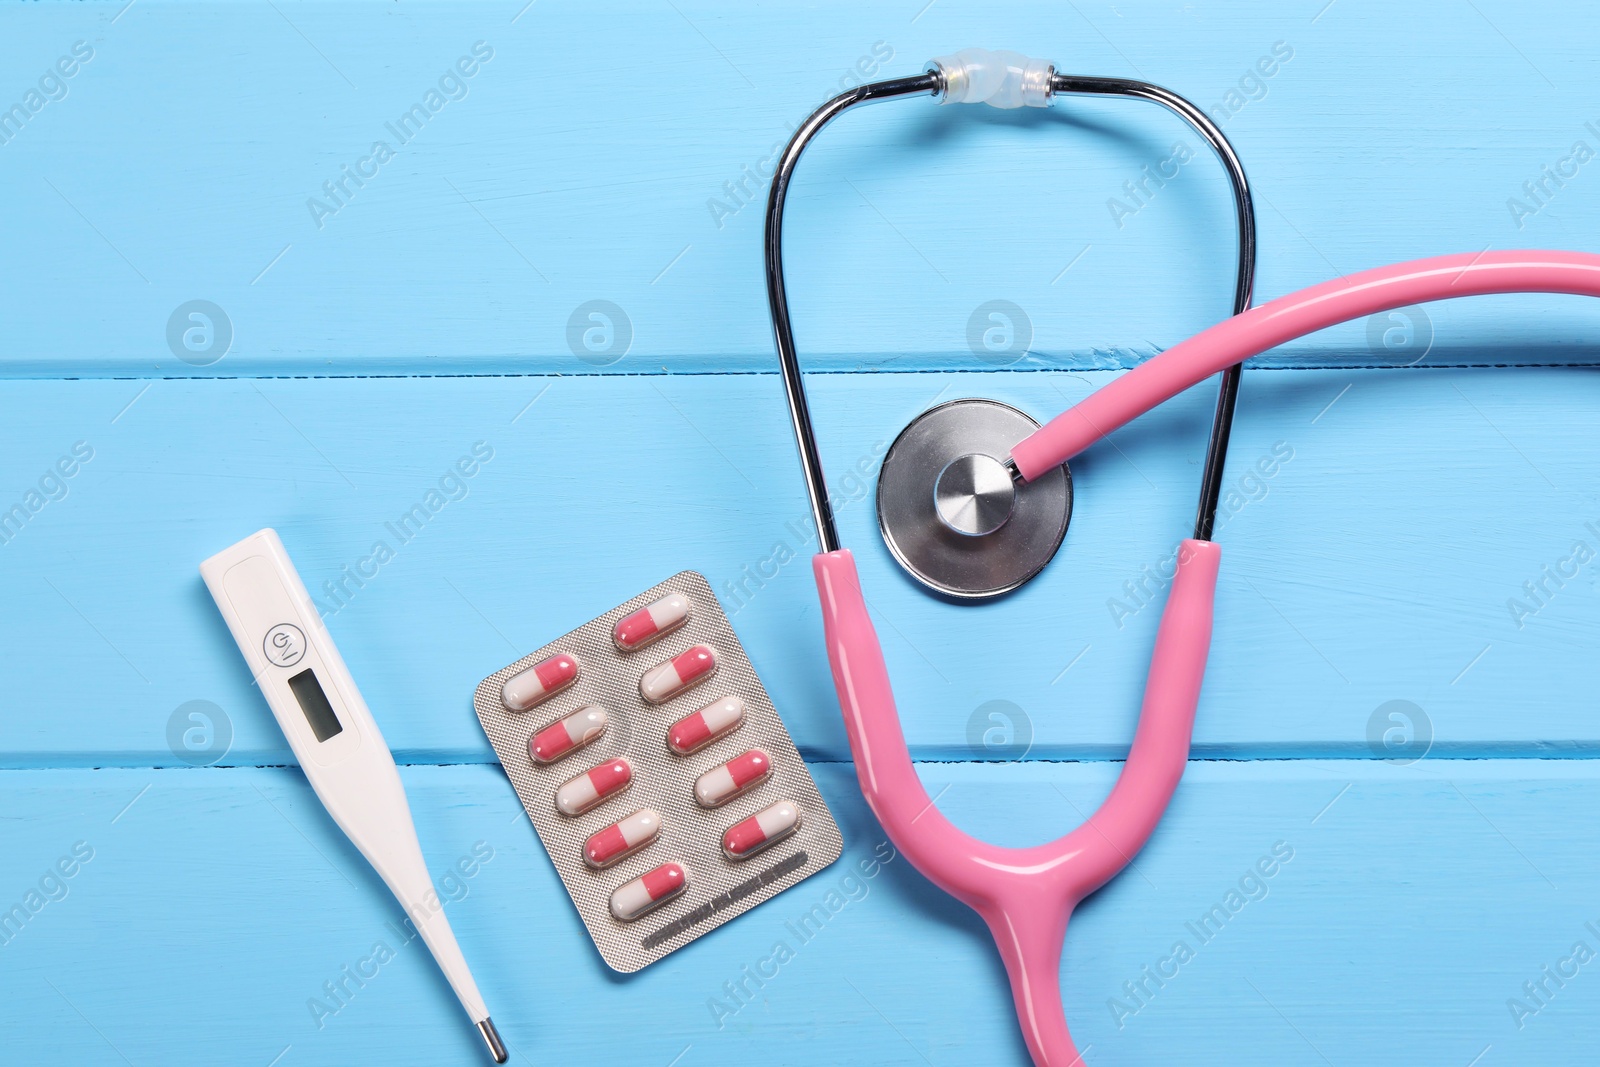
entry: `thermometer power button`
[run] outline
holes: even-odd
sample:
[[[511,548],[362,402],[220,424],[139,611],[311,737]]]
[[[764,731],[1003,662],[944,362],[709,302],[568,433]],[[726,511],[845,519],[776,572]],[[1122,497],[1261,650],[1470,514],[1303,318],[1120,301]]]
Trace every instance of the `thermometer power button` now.
[[[267,660],[274,665],[287,668],[295,665],[304,657],[307,644],[305,636],[300,628],[291,623],[279,623],[268,630],[263,642],[263,652]]]

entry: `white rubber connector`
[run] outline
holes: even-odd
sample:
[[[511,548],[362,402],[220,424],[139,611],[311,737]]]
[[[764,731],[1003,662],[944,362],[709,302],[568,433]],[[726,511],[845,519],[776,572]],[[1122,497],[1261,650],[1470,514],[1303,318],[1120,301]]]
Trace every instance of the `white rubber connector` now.
[[[941,103],[984,103],[996,108],[1047,107],[1052,105],[1051,80],[1054,70],[1053,64],[1045,60],[1031,59],[1017,52],[967,48],[951,56],[939,57],[931,61],[925,69],[940,72],[946,85]]]

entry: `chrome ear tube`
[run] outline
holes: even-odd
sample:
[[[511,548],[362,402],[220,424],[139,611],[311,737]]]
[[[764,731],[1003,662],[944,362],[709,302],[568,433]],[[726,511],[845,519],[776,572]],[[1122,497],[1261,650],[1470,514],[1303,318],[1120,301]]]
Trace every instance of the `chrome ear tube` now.
[[[985,600],[1014,590],[1041,571],[1061,545],[1072,513],[1072,485],[1068,468],[1029,480],[1017,477],[1009,449],[1038,429],[1037,421],[1007,404],[975,398],[944,404],[918,416],[901,433],[885,456],[878,491],[878,526],[893,556],[915,580],[939,595],[967,601]],[[921,75],[864,84],[828,100],[804,122],[785,149],[774,175],[766,215],[765,263],[771,321],[809,501],[823,553],[839,548],[790,320],[782,261],[783,210],[793,172],[809,142],[838,115],[866,103],[923,95],[946,103],[982,103],[996,108],[1049,107],[1062,95],[1120,96],[1155,102],[1178,116],[1207,140],[1228,173],[1235,205],[1238,248],[1232,313],[1248,309],[1252,296],[1256,251],[1253,203],[1244,170],[1227,139],[1201,109],[1172,91],[1143,81],[1059,74],[1051,64],[1015,53],[968,49],[933,61]],[[1224,370],[1207,450],[1194,529],[1196,539],[1210,539],[1219,497],[1242,367]]]

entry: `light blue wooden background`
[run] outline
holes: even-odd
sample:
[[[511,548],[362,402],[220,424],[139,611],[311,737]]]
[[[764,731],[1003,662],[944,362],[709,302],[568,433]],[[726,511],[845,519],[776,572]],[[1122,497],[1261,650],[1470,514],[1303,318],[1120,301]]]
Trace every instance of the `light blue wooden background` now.
[[[22,501],[63,455],[93,453],[0,549],[0,907],[19,903],[78,841],[94,854],[0,951],[4,1062],[317,1064],[476,1061],[481,1052],[433,965],[412,945],[319,1030],[306,1002],[382,937],[399,909],[316,805],[197,578],[198,561],[258,527],[276,526],[314,590],[355,564],[478,441],[494,459],[328,621],[400,760],[429,861],[442,874],[481,840],[495,857],[451,892],[450,917],[517,1062],[1001,1064],[1024,1062],[999,964],[978,922],[896,859],[868,882],[843,879],[883,838],[861,802],[821,653],[798,474],[774,374],[760,269],[760,168],[794,124],[866,62],[893,76],[967,44],[1019,48],[1081,73],[1145,76],[1215,109],[1246,163],[1259,200],[1263,299],[1351,270],[1430,253],[1530,246],[1595,249],[1600,162],[1587,162],[1533,203],[1522,186],[1600,139],[1595,11],[1500,2],[1275,4],[866,2],[742,8],[678,0],[619,5],[111,2],[0,8],[0,107],[17,103],[81,40],[94,54],[0,145],[0,509]],[[1597,564],[1583,564],[1519,621],[1506,601],[1600,541],[1593,412],[1600,309],[1576,300],[1529,298],[1437,305],[1397,349],[1359,322],[1266,355],[1246,380],[1229,480],[1246,503],[1225,520],[1216,637],[1189,775],[1149,849],[1073,921],[1064,973],[1068,1017],[1091,1063],[1502,1064],[1581,1061],[1600,1038],[1600,976],[1543,979],[1580,941],[1600,951],[1595,680]],[[935,399],[989,394],[1045,417],[1226,313],[1233,239],[1223,177],[1190,132],[1144,104],[1068,100],[1046,115],[885,106],[844,120],[809,155],[790,202],[789,277],[824,445],[927,786],[959,825],[1017,845],[1063,833],[1106,793],[1130,738],[1160,603],[1128,614],[1109,605],[1187,529],[1213,393],[1209,384],[1120,433],[1075,464],[1078,510],[1061,558],[1018,596],[976,609],[931,602],[897,573],[873,530],[870,482],[844,477]],[[595,956],[471,714],[472,685],[502,664],[685,566],[712,580],[847,833],[843,863],[635,977],[611,976]],[[481,40],[494,57],[320,229],[306,204]],[[1279,841],[1295,858],[1149,1002],[1119,1019],[1109,1004]],[[834,887],[851,902],[721,1027],[708,1004]],[[1028,354],[999,368],[968,348],[968,317],[993,298],[1020,304],[1033,327]],[[197,368],[168,347],[168,318],[197,298],[221,306],[234,335],[223,359]],[[626,356],[603,368],[574,354],[567,323],[591,299],[620,305],[632,332]],[[232,738],[199,769],[168,743],[168,720],[194,700],[214,703]],[[1106,203],[1178,142],[1197,158],[1118,227]],[[1420,762],[1376,760],[1369,723],[1388,700],[1413,702]],[[1004,764],[968,737],[994,700],[1033,736],[1024,762]],[[1270,479],[1240,481],[1275,446],[1294,454]],[[1249,74],[1276,47],[1293,51],[1269,79]]]

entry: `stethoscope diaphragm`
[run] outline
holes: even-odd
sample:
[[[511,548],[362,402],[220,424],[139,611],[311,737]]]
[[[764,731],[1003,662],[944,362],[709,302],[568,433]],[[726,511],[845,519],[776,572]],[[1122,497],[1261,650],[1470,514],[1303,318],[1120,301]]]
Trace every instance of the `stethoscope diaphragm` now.
[[[1065,463],[1030,483],[1014,478],[1008,460],[1011,448],[1039,428],[1033,419],[1009,405],[987,399],[960,399],[941,404],[919,415],[899,434],[885,455],[878,481],[877,508],[880,531],[892,555],[917,582],[940,594],[965,600],[987,599],[1014,590],[1039,572],[1055,556],[1070,522],[1073,500],[1071,478]]]

